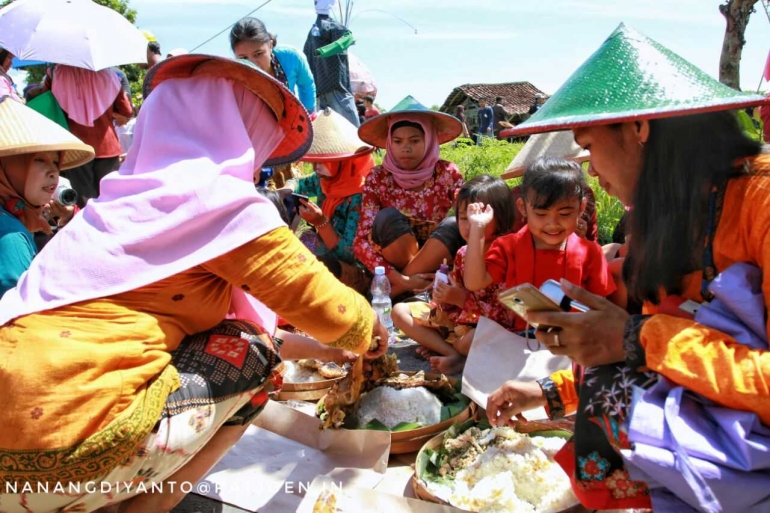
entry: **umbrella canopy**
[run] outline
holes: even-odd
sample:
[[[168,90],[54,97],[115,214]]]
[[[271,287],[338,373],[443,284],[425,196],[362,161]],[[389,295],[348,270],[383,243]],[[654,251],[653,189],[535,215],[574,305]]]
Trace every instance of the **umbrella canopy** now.
[[[21,60],[33,60],[67,65],[97,71],[114,66],[145,62],[147,41],[144,35],[119,13],[88,0],[17,0],[0,10],[0,45]]]

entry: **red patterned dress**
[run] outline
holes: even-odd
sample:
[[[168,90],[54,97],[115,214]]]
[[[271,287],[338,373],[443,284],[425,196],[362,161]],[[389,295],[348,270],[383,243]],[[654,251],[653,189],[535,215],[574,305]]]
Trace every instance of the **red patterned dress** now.
[[[381,166],[374,167],[364,183],[362,211],[354,246],[355,257],[373,272],[376,266],[385,266],[387,272],[393,268],[382,256],[377,246],[370,239],[375,218],[382,208],[394,207],[416,224],[433,224],[437,226],[448,214],[454,205],[456,194],[465,181],[456,165],[447,161],[439,160],[436,165],[434,175],[418,190],[407,190],[398,186],[390,173]]]
[[[471,292],[466,290],[466,299],[463,308],[453,306],[451,310],[446,310],[449,318],[455,325],[476,325],[481,317],[487,317],[509,330],[513,330],[516,323],[516,317],[514,313],[499,302],[497,298],[497,293],[505,288],[504,283],[494,283],[480,291]],[[464,271],[467,246],[463,246],[456,255],[452,275],[452,279],[457,286],[464,288]]]

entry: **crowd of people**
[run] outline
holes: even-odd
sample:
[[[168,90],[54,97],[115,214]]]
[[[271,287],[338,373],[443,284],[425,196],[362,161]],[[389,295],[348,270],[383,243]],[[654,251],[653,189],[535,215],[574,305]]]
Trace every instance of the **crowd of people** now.
[[[761,97],[733,91],[641,34],[621,26],[548,102],[536,97],[529,120],[512,129],[500,124],[494,107],[480,101],[479,137],[561,132],[580,154],[547,146],[520,168],[521,182],[514,189],[492,171],[466,181],[458,165],[441,158],[441,146],[469,133],[463,111],[454,116],[428,109],[410,95],[383,114],[368,95],[358,108],[346,77],[349,31],[328,16],[334,1],[315,1],[317,17],[303,51],[280,45],[259,19],[244,18],[229,33],[233,59],[183,53],[164,59],[157,41],[149,41],[143,104],[137,115],[116,71],[52,66],[25,106],[6,71],[9,52],[0,52],[0,350],[0,482],[198,482],[237,441],[280,383],[281,360],[313,357],[340,362],[378,358],[387,352],[388,330],[366,300],[372,276],[380,266],[391,283],[394,325],[416,342],[434,370],[451,376],[462,372],[482,316],[509,330],[512,345],[535,339],[546,349],[572,359],[572,368],[531,382],[508,381],[490,396],[485,412],[491,424],[510,424],[535,407],[544,406],[552,419],[575,414],[575,434],[557,457],[582,504],[593,509],[676,508],[710,500],[731,504],[710,473],[695,481],[712,495],[692,499],[681,461],[654,460],[631,439],[639,396],[654,408],[653,396],[680,388],[710,406],[710,422],[738,412],[756,421],[748,430],[725,429],[743,442],[770,422],[767,337],[770,296],[770,159],[740,129],[733,110],[767,102]],[[169,511],[185,496],[182,490],[148,494],[2,494],[1,511]],[[499,300],[501,291],[527,284],[538,287],[550,279],[561,283],[564,294],[588,307],[588,312],[530,312],[520,317]],[[586,181],[586,170],[627,207],[616,242],[600,247],[594,193]],[[734,301],[735,290],[753,290],[762,314],[749,320],[713,305]],[[634,61],[618,73],[624,89],[591,72],[619,61]],[[731,466],[734,483],[748,483],[767,468]],[[58,199],[60,175],[68,177],[79,198],[76,204]],[[703,427],[700,435],[719,448],[726,436]],[[117,128],[131,120],[132,137],[124,150]],[[751,489],[740,504],[767,499],[767,491]],[[656,480],[655,470],[677,472],[682,480]],[[442,264],[450,268],[448,284],[434,279]],[[686,445],[667,449],[705,459]],[[641,83],[660,94],[634,95]],[[709,94],[681,97],[695,85]],[[666,441],[682,435],[672,423]],[[299,218],[310,228],[295,232]],[[648,444],[656,433],[641,430]],[[378,166],[374,151],[385,151]],[[655,59],[637,49],[646,45]]]

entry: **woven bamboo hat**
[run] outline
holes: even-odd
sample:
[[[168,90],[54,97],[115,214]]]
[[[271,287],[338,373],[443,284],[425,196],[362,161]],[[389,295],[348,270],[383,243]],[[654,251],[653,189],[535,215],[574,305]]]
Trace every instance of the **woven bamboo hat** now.
[[[412,96],[408,96],[402,100],[390,111],[367,120],[358,130],[358,136],[365,142],[380,148],[386,148],[390,120],[395,116],[405,114],[415,115],[417,117],[424,117],[430,120],[436,128],[438,144],[443,144],[457,138],[462,132],[462,125],[458,119],[451,115],[429,109],[420,103]]]
[[[62,157],[59,166],[60,170],[64,170],[78,167],[92,160],[95,155],[94,149],[80,140],[56,123],[7,96],[3,96],[0,100],[0,157],[42,152],[62,152]]]
[[[558,91],[527,121],[501,133],[503,137],[563,130],[579,127],[617,123],[636,120],[661,118],[715,111],[736,109],[770,102],[762,96],[740,92],[724,85],[667,48],[621,23],[593,55],[571,75]]]
[[[313,132],[308,113],[297,98],[281,83],[245,59],[236,60],[228,58],[201,54],[185,54],[164,60],[152,68],[145,78],[143,89],[144,96],[148,97],[152,90],[165,80],[198,77],[226,78],[240,84],[263,100],[273,112],[284,133],[285,137],[264,164],[265,168],[298,161],[312,144]]]
[[[538,159],[542,157],[552,157],[576,161],[581,163],[589,159],[590,153],[578,146],[571,131],[560,131],[533,135],[516,155],[506,170],[500,177],[504,179],[516,178],[522,176],[525,170]]]
[[[325,108],[312,123],[314,136],[312,145],[302,160],[310,162],[318,162],[333,161],[356,157],[371,153],[375,149],[358,138],[358,128],[341,115],[330,108]]]

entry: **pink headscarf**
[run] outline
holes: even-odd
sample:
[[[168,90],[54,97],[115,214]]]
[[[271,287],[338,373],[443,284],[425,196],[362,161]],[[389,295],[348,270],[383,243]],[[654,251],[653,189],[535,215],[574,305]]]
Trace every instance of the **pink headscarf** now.
[[[397,185],[405,189],[411,189],[422,185],[430,179],[434,173],[436,164],[439,159],[440,149],[435,128],[430,118],[412,114],[394,115],[389,121],[386,149],[387,153],[382,165],[384,169],[391,173]],[[425,155],[419,165],[413,170],[404,170],[399,167],[392,155],[391,137],[392,125],[402,121],[407,121],[419,124],[423,129],[425,136]]]
[[[129,291],[154,283],[216,258],[282,225],[277,209],[254,189],[253,174],[285,137],[272,112],[263,101],[240,86],[223,78],[171,79],[160,84],[146,100],[136,123],[134,143],[123,166],[101,180],[101,196],[92,200],[40,253],[14,289],[9,290],[0,301],[0,326],[20,316]],[[275,326],[275,315],[234,286],[231,309],[237,317],[258,322],[271,333]]]
[[[100,117],[114,104],[121,89],[121,82],[114,70],[106,69],[97,72],[65,65],[57,65],[55,69],[52,87],[52,93],[69,118],[80,125],[94,127],[94,121]]]

